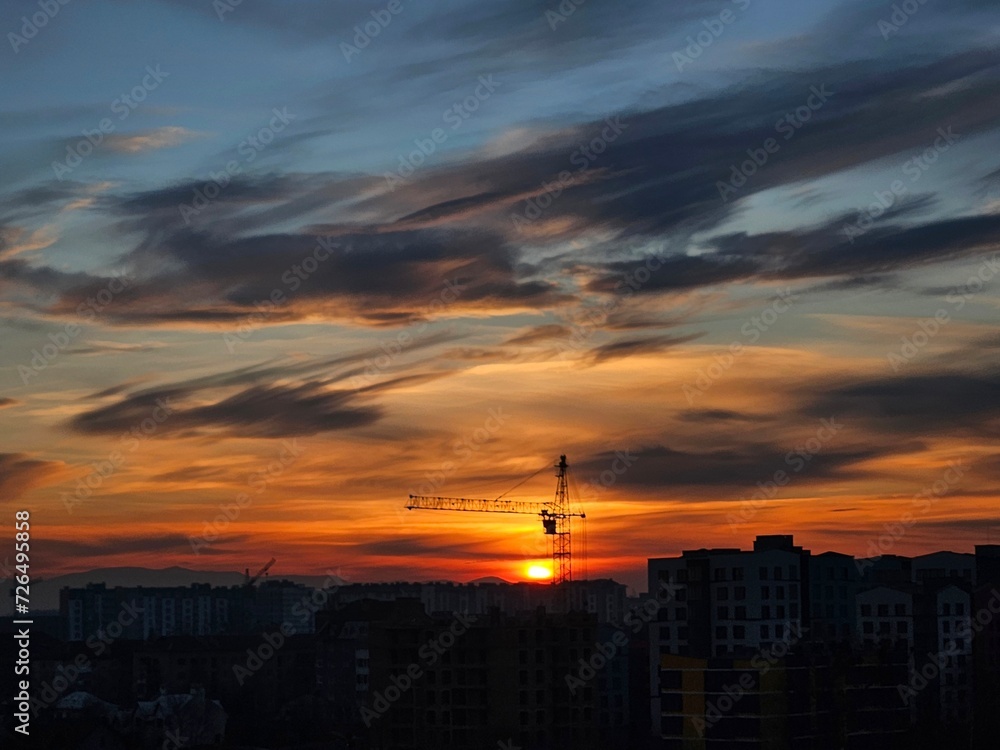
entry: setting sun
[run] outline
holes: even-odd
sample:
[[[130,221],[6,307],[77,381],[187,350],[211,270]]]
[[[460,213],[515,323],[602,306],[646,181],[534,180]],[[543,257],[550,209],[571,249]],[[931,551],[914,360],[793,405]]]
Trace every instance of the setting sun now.
[[[549,579],[552,575],[550,568],[540,565],[532,565],[528,567],[527,572],[528,577],[534,579]]]

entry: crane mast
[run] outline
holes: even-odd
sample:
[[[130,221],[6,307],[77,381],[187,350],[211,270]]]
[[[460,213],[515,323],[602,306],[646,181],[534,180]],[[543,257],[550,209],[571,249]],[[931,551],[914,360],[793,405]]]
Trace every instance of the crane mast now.
[[[572,548],[571,519],[575,517],[586,519],[585,513],[572,513],[569,501],[566,455],[561,455],[556,468],[557,484],[554,499],[540,504],[528,501],[503,500],[502,496],[495,499],[442,497],[410,495],[406,509],[462,511],[537,515],[542,521],[544,533],[552,537],[551,549],[553,582],[554,586],[572,580]]]

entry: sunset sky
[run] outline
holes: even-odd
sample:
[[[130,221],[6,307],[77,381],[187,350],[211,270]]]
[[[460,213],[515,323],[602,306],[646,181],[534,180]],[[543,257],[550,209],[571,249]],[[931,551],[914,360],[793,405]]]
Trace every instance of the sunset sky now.
[[[35,576],[121,565],[239,570],[279,558],[271,574],[317,574],[338,565],[348,580],[527,579],[529,567],[546,561],[541,524],[533,517],[404,510],[409,493],[493,498],[567,454],[576,504],[587,513],[588,573],[643,587],[645,559],[703,546],[748,547],[757,533],[790,533],[813,551],[920,553],[1000,540],[1000,58],[995,4],[984,0],[912,0],[912,13],[874,2],[653,1],[334,2],[71,1],[48,18],[34,1],[3,4],[0,70],[0,499],[5,517],[31,509]],[[549,501],[555,472],[547,468],[505,497]]]

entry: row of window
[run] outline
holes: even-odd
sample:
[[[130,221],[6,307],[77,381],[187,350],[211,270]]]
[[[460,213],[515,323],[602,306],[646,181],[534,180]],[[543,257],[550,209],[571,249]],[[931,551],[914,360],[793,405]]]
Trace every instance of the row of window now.
[[[720,567],[713,569],[713,577],[715,581],[724,581],[728,580],[739,581],[744,580],[745,567],[736,567],[730,568]],[[763,581],[771,579],[776,581],[785,580],[783,566],[775,566],[771,569],[765,566],[758,567],[758,579]],[[788,565],[788,580],[798,580],[798,565]]]
[[[739,625],[727,626],[721,625],[715,627],[715,638],[719,640],[746,640],[747,634],[753,626]],[[786,624],[763,624],[756,627],[760,641],[766,641],[772,638],[786,638],[791,636],[790,626]],[[671,641],[675,634],[678,641],[687,641],[689,637],[689,628],[685,626],[678,626],[675,631],[670,625],[660,626],[660,641]]]
[[[896,603],[893,608],[893,615],[898,617],[905,616],[909,614],[907,605],[903,603]],[[890,616],[889,604],[879,604],[876,609],[878,617],[886,617]],[[872,605],[868,604],[862,604],[860,608],[862,617],[871,617],[873,610]]]
[[[891,629],[892,622],[883,621],[878,624],[878,634],[881,636],[887,636],[892,634]],[[909,622],[904,620],[895,622],[897,635],[908,635],[909,631]],[[875,623],[869,620],[862,623],[862,632],[867,635],[874,635],[876,631],[875,627]]]
[[[725,606],[718,606],[716,612],[717,619],[722,620],[732,619],[739,620],[748,620],[746,606],[729,607]],[[773,608],[774,614],[774,619],[783,620],[786,616],[786,605],[778,605]],[[772,619],[772,607],[769,605],[762,605],[760,609],[761,614],[759,619]],[[793,603],[788,606],[788,616],[796,619],[799,615],[799,604]]]

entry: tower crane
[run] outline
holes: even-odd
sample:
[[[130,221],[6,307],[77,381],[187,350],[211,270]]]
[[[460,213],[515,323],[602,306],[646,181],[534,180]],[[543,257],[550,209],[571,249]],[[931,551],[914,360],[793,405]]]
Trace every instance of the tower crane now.
[[[276,558],[272,557],[252,578],[250,575],[250,568],[245,568],[245,586],[249,588],[261,578],[276,562]]]
[[[585,520],[586,514],[571,512],[568,495],[567,472],[568,466],[565,455],[561,455],[556,468],[557,483],[554,500],[540,503],[528,501],[504,500],[502,495],[495,499],[478,499],[409,495],[408,509],[463,511],[537,515],[542,521],[543,533],[552,537],[552,583],[556,585],[572,580],[572,553],[571,520],[574,516]]]

